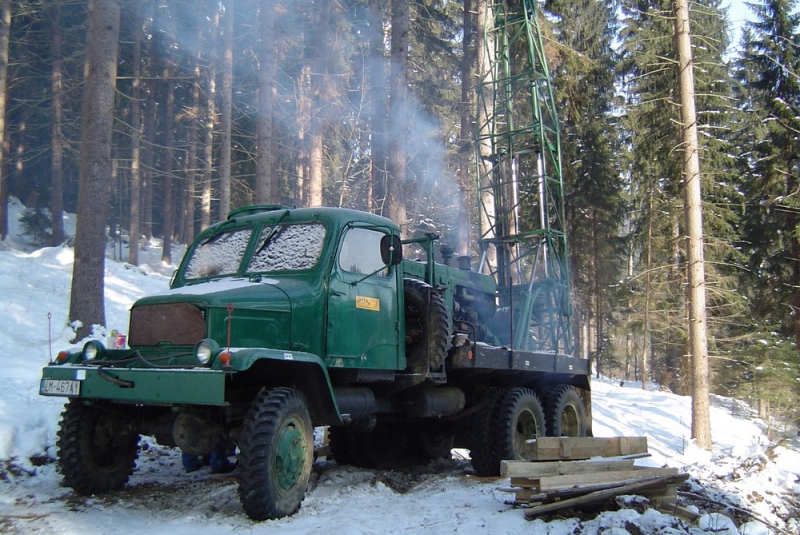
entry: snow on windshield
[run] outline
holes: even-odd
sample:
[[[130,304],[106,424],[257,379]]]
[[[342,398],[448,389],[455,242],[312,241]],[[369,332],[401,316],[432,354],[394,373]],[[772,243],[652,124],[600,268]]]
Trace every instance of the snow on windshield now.
[[[247,228],[219,234],[213,237],[207,242],[195,249],[192,257],[186,269],[185,278],[190,279],[202,278],[223,275],[229,275],[237,273],[243,256],[252,233],[252,229]]]
[[[319,259],[326,232],[324,225],[317,223],[283,225],[272,232],[272,228],[266,228],[262,231],[255,254],[248,267],[248,272],[260,272],[309,269],[314,266]]]

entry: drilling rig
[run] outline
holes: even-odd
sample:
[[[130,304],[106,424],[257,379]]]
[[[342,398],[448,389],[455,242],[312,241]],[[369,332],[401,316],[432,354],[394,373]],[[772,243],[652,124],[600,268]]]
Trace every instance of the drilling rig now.
[[[535,0],[489,1],[487,8],[486,28],[479,53],[482,78],[478,87],[476,146],[480,232],[480,271],[493,275],[498,282],[499,305],[511,311],[513,349],[550,352],[572,355],[574,347],[571,320],[570,280],[565,219],[559,124]]]

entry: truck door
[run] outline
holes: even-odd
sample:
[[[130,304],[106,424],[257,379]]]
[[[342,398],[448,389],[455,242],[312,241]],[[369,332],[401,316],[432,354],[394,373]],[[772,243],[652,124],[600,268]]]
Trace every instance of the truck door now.
[[[387,233],[371,228],[347,228],[340,242],[336,259],[333,264],[329,287],[328,304],[326,364],[330,367],[386,369],[397,369],[400,363],[398,279],[397,267],[387,267],[381,259],[380,240]]]

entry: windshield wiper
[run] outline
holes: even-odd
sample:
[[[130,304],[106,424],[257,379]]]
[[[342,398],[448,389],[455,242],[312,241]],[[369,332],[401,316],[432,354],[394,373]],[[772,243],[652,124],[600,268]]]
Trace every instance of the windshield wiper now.
[[[289,214],[291,210],[286,210],[278,219],[274,224],[264,239],[263,243],[255,253],[252,257],[257,257],[276,236],[281,228],[280,224]]]

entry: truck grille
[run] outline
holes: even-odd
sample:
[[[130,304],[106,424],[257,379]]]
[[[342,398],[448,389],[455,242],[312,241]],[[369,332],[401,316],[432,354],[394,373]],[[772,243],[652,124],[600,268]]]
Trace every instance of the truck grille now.
[[[130,347],[143,346],[154,346],[162,342],[170,342],[175,345],[192,345],[204,338],[206,333],[204,312],[196,306],[186,303],[168,303],[137,306],[131,310],[129,341]]]

